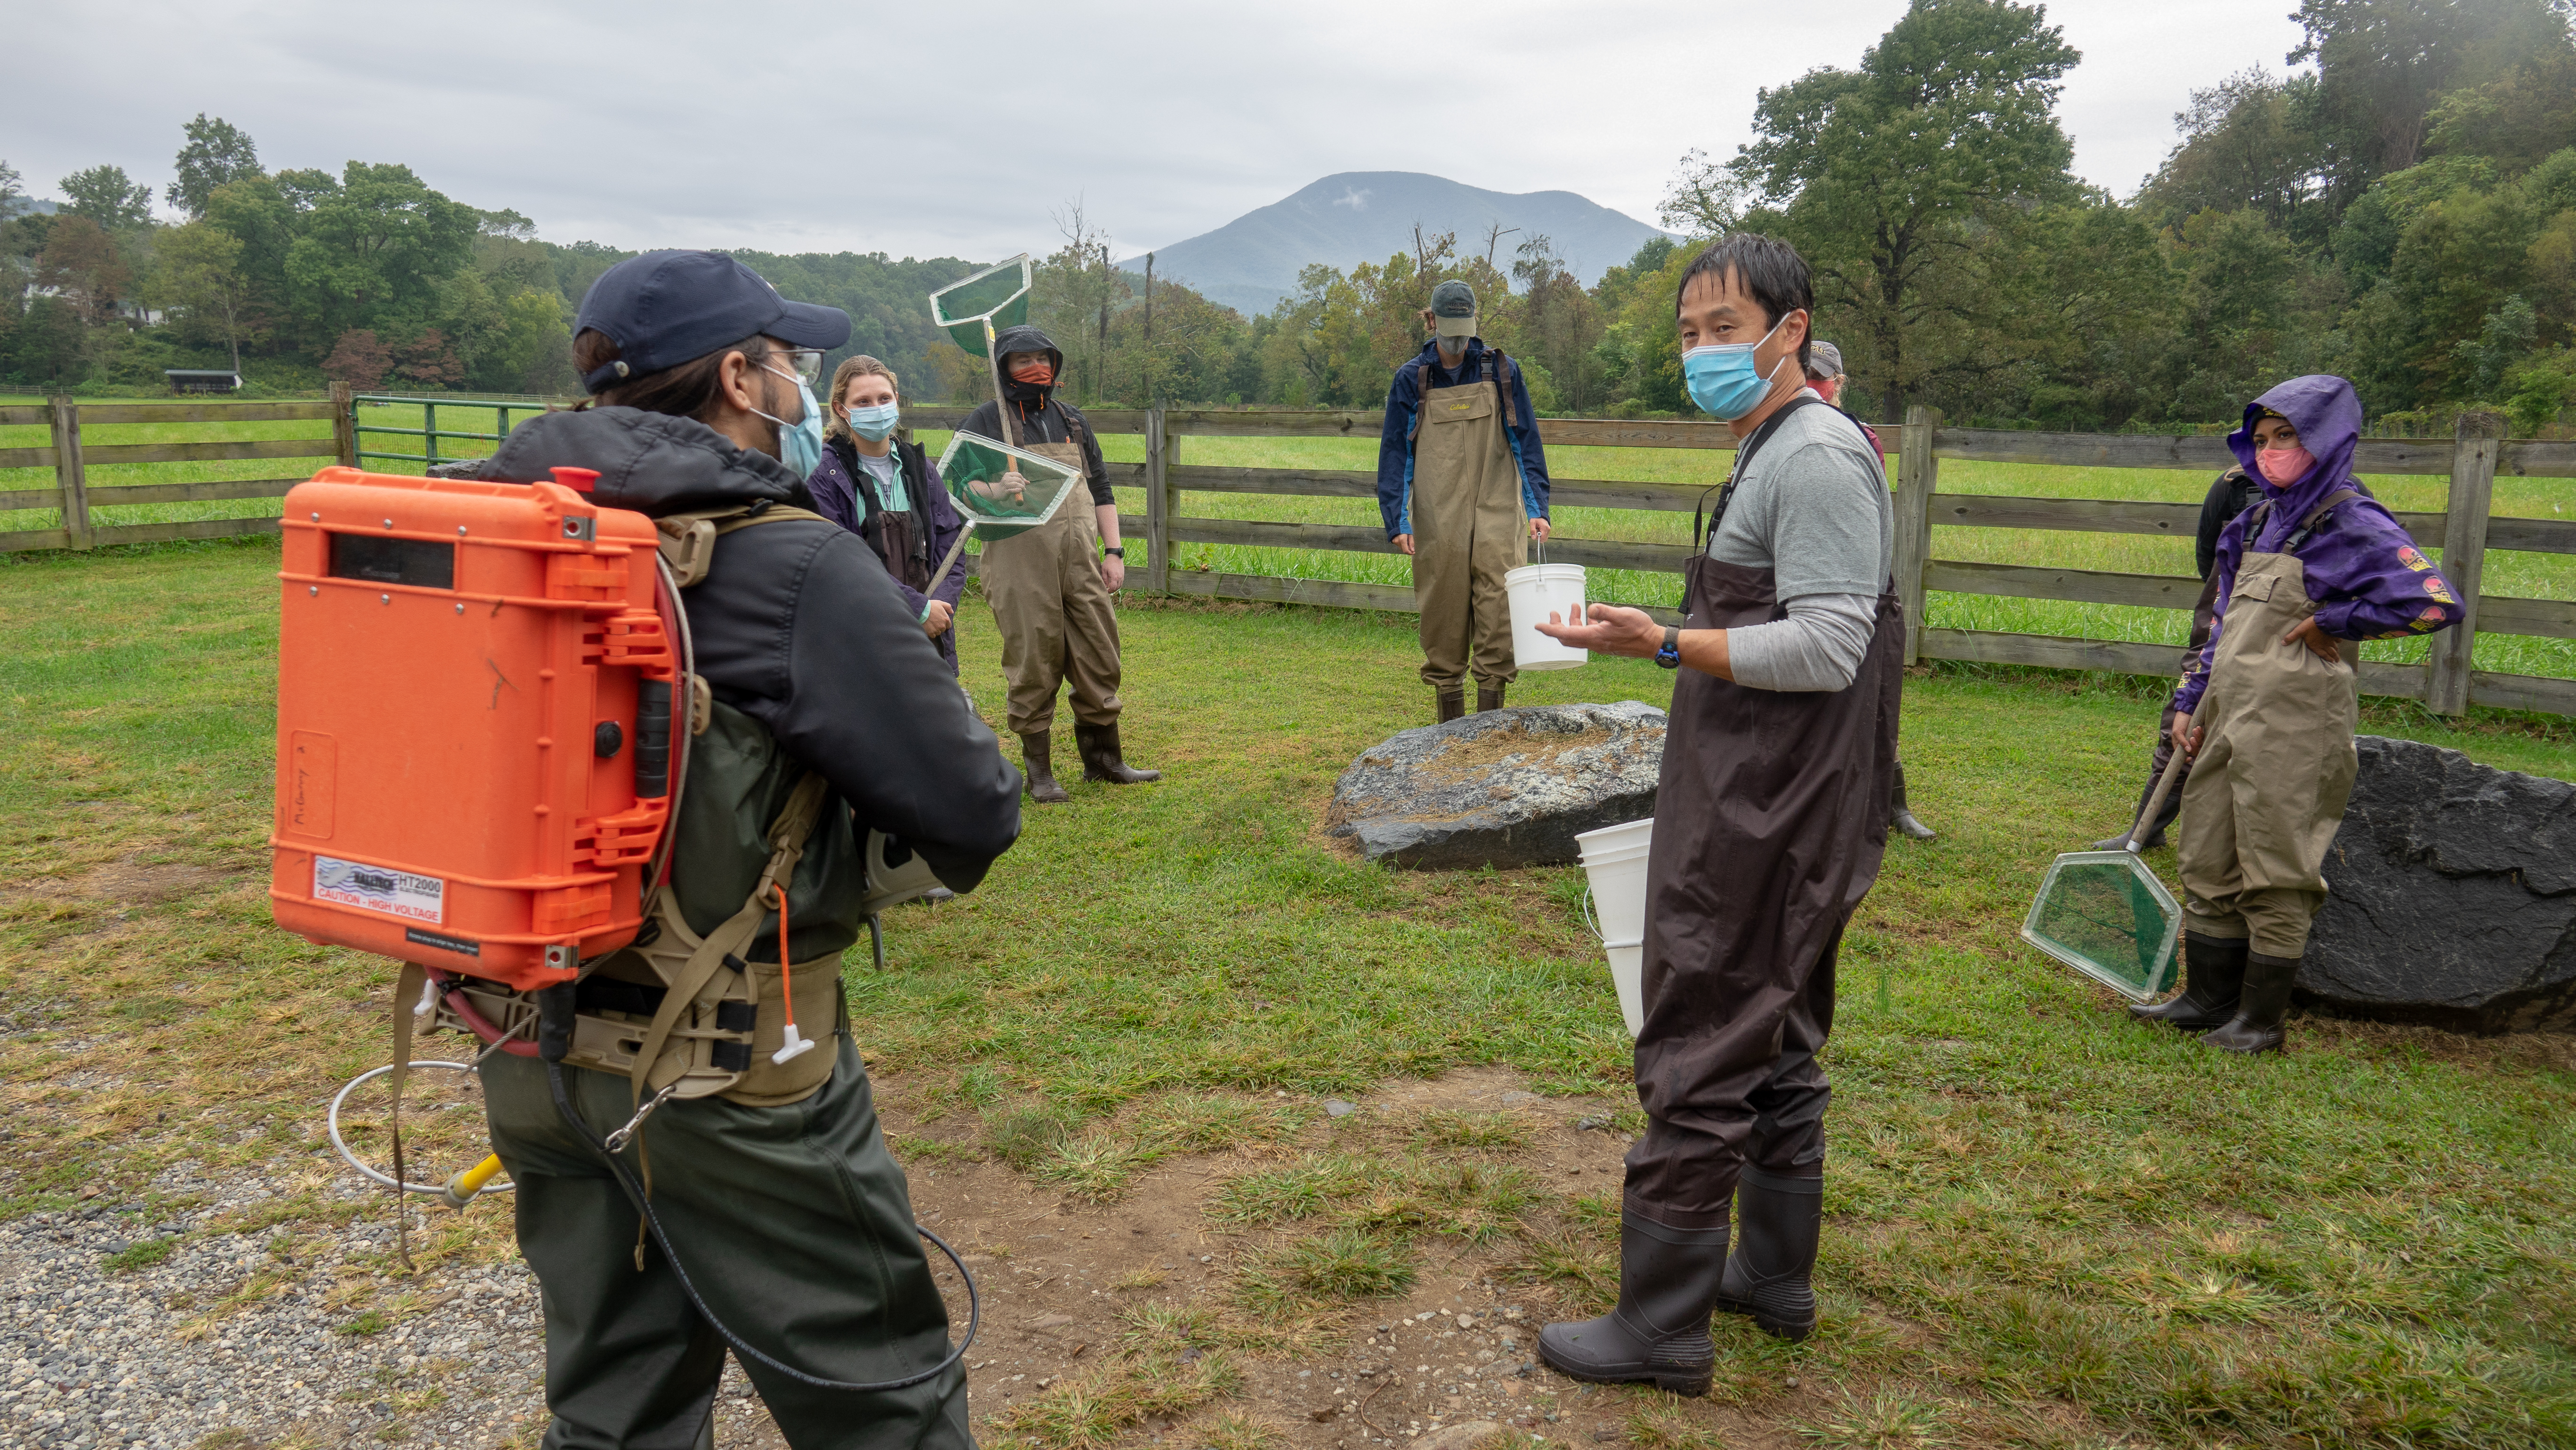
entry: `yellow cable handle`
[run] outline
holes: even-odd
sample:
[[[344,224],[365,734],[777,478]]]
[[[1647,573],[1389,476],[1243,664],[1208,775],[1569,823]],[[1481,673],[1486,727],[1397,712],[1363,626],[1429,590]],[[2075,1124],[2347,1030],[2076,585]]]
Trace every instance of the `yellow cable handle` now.
[[[489,1155],[477,1165],[454,1176],[447,1182],[439,1196],[441,1205],[462,1211],[502,1170],[502,1164],[496,1152]]]

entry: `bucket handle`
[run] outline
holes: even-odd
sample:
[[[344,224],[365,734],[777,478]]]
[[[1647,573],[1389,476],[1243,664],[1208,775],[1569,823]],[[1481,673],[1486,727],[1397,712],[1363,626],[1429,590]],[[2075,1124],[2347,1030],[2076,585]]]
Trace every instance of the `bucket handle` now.
[[[1588,881],[1579,902],[1579,912],[1583,923],[1595,938],[1606,946],[1606,936],[1599,924],[1593,905],[1593,893]]]

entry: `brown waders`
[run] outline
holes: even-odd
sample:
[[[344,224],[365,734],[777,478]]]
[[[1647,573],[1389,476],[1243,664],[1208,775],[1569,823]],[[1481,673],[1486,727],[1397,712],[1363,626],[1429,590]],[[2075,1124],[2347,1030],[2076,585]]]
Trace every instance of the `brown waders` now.
[[[1425,390],[1420,402],[1411,494],[1412,566],[1424,660],[1420,674],[1439,696],[1444,719],[1453,697],[1463,704],[1464,678],[1472,671],[1477,681],[1480,708],[1499,708],[1504,687],[1517,677],[1504,575],[1525,562],[1529,524],[1519,471],[1509,444],[1501,384],[1490,377],[1463,384]]]
[[[1579,1379],[1652,1380],[1671,1392],[1702,1393],[1714,1358],[1706,1320],[1712,1308],[1746,1314],[1772,1334],[1802,1339],[1816,1322],[1810,1278],[1820,1232],[1825,1114],[1831,1093],[1817,1057],[1831,1028],[1837,948],[1845,923],[1874,883],[1885,847],[1897,738],[1905,627],[1893,586],[1880,597],[1875,633],[1853,684],[1836,693],[1756,690],[1686,668],[1675,680],[1649,864],[1643,988],[1645,1015],[1634,1056],[1647,1129],[1626,1157],[1620,1306],[1602,1320],[1547,1326],[1538,1347],[1550,1366]],[[1687,561],[1686,628],[1740,628],[1784,618],[1772,572],[1698,556]]]
[[[1048,523],[1011,538],[985,544],[978,571],[1003,642],[1009,728],[1022,740],[1030,796],[1043,804],[1069,799],[1052,774],[1051,731],[1059,685],[1070,680],[1072,709],[1088,777],[1154,779],[1157,772],[1128,771],[1117,758],[1116,728],[1122,705],[1117,693],[1121,675],[1117,613],[1098,558],[1098,526],[1086,486],[1080,484]],[[1083,473],[1087,467],[1079,442],[1050,443],[1007,438],[1003,441]],[[1003,431],[1015,434],[1007,407],[1001,411]]]
[[[2312,918],[2326,897],[2323,862],[2340,825],[2357,771],[2358,672],[2354,659],[2329,661],[2283,636],[2315,612],[2295,549],[2331,509],[2359,494],[2343,489],[2318,504],[2276,553],[2246,553],[2235,574],[2206,688],[2193,722],[2206,732],[2183,790],[2179,851],[2190,952],[2241,959],[2242,983],[2233,1017],[2203,1038],[2215,1046],[2250,1052],[2275,1049]],[[2248,519],[2245,538],[2257,538],[2272,505],[2267,500]]]

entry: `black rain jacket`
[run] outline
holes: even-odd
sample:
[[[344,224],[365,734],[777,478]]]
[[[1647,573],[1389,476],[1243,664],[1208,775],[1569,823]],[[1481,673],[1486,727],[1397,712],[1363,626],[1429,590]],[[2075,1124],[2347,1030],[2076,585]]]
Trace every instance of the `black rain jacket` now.
[[[707,577],[681,595],[695,643],[696,668],[717,699],[760,722],[788,755],[826,777],[863,827],[885,831],[919,851],[942,882],[958,892],[972,889],[1019,834],[1021,782],[865,540],[819,518],[764,524],[720,536]],[[615,406],[545,414],[518,425],[479,473],[486,480],[534,483],[562,465],[597,470],[594,502],[652,516],[766,501],[810,509],[807,487],[779,462],[686,418]]]
[[[1053,363],[1057,382],[1041,388],[1010,379],[1006,373],[1001,380],[1003,395],[1014,410],[1014,423],[1021,442],[1078,443],[1094,507],[1114,505],[1115,495],[1096,435],[1077,409],[1053,396],[1063,377],[1063,354],[1041,330],[1027,324],[1001,330],[994,342],[996,361],[1015,353],[1046,353]],[[959,430],[1003,442],[999,404],[989,402],[979,405],[961,424]]]

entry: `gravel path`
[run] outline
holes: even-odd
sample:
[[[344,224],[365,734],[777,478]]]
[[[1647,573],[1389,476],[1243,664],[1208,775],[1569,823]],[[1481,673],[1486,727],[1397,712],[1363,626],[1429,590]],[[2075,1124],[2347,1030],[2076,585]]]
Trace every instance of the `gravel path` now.
[[[373,1267],[392,1247],[392,1224],[357,1219],[342,1227],[222,1232],[271,1195],[255,1181],[182,1214],[154,1221],[141,1203],[35,1215],[0,1225],[0,1447],[61,1447],[334,1446],[418,1438],[440,1445],[532,1443],[541,1419],[542,1350],[534,1282],[521,1266],[438,1265],[410,1283],[378,1283]],[[108,1261],[136,1245],[175,1238],[161,1262],[118,1270]],[[331,1295],[358,1283],[377,1289],[367,1309],[331,1305]],[[423,1215],[414,1218],[413,1245],[421,1245]]]

